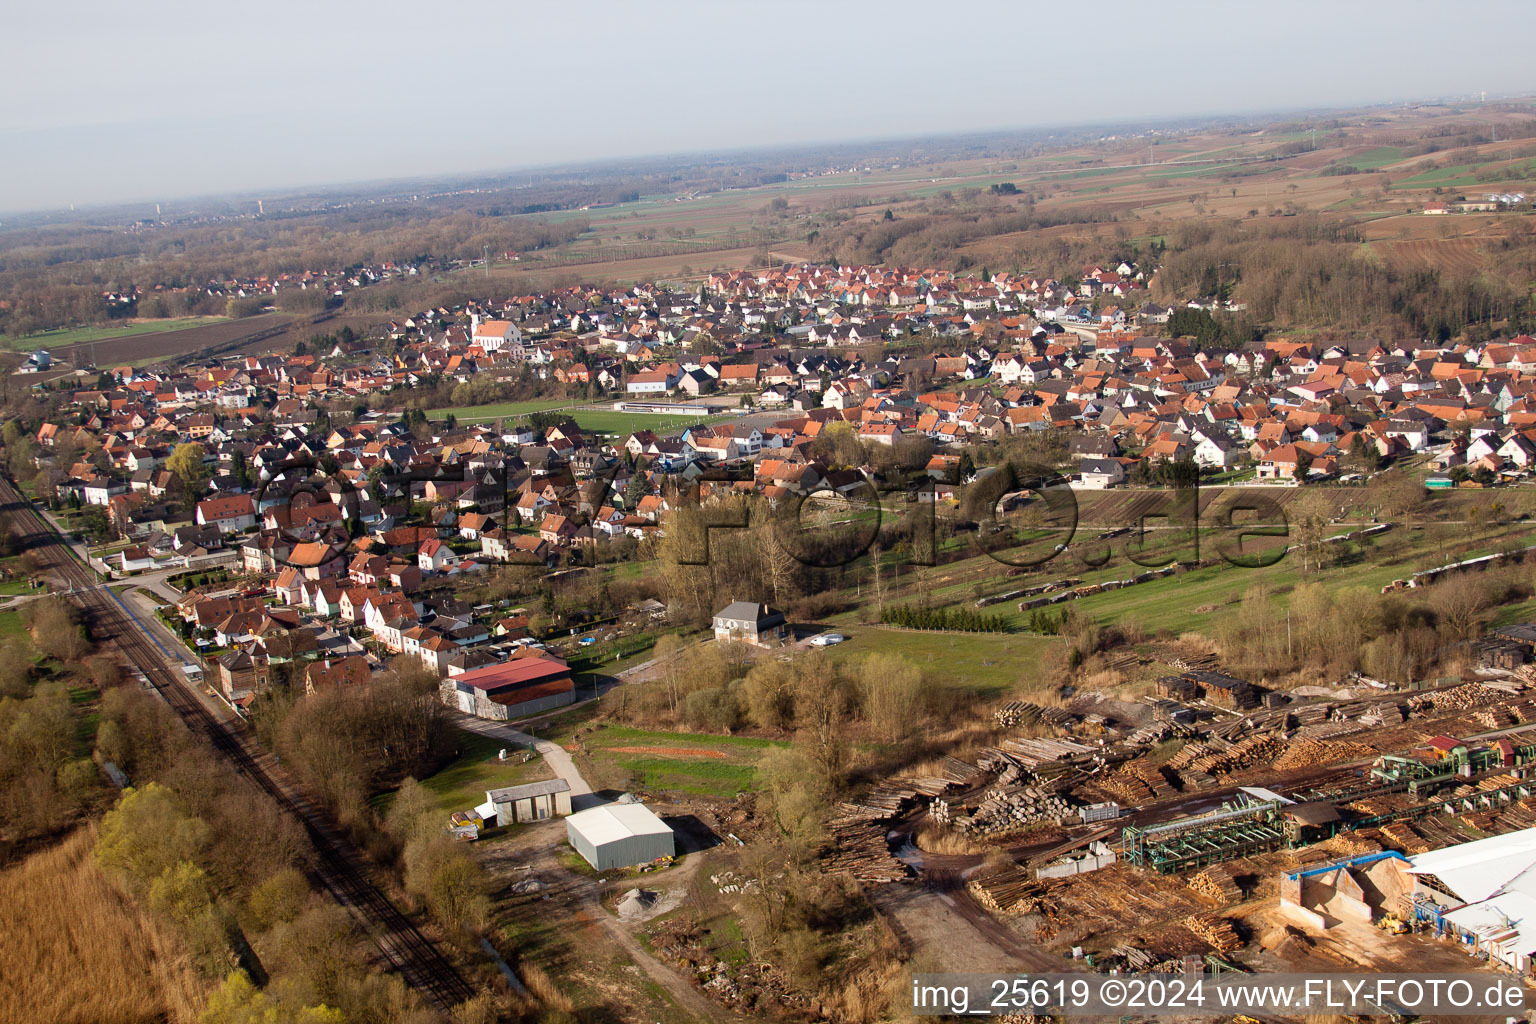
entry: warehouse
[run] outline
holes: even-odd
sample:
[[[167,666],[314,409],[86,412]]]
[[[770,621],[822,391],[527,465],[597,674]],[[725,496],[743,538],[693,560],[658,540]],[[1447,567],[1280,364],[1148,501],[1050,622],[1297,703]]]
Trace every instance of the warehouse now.
[[[570,785],[566,780],[557,778],[523,785],[486,791],[487,802],[481,807],[488,807],[490,812],[481,815],[488,819],[493,812],[500,824],[505,825],[543,820],[560,815],[571,814]]]
[[[675,855],[673,831],[653,812],[640,803],[614,803],[596,807],[573,814],[566,818],[567,834],[571,846],[598,871],[649,863]]]

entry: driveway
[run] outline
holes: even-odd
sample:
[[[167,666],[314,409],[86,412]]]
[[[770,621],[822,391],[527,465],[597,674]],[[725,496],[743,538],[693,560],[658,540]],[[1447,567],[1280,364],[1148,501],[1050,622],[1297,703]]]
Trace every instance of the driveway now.
[[[503,723],[482,719],[450,709],[450,719],[460,728],[503,741],[513,747],[534,747],[558,776],[569,784],[573,810],[579,810],[603,802],[593,795],[593,790],[577,769],[571,756],[563,747],[549,740],[539,739]]]

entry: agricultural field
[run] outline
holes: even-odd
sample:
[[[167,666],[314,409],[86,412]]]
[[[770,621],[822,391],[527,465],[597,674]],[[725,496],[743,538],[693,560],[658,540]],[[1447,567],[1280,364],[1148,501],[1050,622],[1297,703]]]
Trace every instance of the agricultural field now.
[[[1486,269],[1488,262],[1485,252],[1474,238],[1444,238],[1377,242],[1372,246],[1382,254],[1392,268],[1401,271],[1410,271],[1436,268],[1458,274],[1474,274]]]
[[[143,320],[116,326],[93,326],[47,331],[19,338],[3,337],[3,346],[18,351],[30,351],[40,348],[54,350],[85,343],[99,343],[152,334],[171,334],[189,329],[227,322],[226,317],[188,317],[165,320]]]
[[[148,331],[93,342],[87,341],[51,349],[54,360],[83,365],[93,363],[102,367],[130,364],[143,365],[212,348],[222,351],[238,346],[241,341],[271,332],[274,336],[252,344],[266,351],[275,348],[289,348],[313,329],[298,337],[288,337],[292,318],[288,313],[270,313],[238,320],[218,319],[201,325],[170,330]]]

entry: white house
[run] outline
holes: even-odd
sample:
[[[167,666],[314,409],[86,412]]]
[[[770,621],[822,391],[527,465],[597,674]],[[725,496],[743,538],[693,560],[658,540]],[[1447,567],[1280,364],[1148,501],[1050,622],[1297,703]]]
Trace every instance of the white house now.
[[[522,360],[526,355],[520,331],[514,323],[504,320],[491,320],[481,321],[477,315],[472,317],[471,343],[480,347],[487,353],[503,353],[515,360]]]

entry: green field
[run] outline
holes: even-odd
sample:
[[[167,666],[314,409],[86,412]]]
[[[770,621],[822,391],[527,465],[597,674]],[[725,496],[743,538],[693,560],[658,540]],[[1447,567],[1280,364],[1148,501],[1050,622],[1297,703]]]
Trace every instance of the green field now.
[[[1392,146],[1384,146],[1369,150],[1350,158],[1346,158],[1344,162],[1363,170],[1373,170],[1397,162],[1403,158],[1403,151],[1400,147]]]
[[[1500,183],[1500,187],[1530,180],[1536,173],[1536,162],[1527,161],[1506,164],[1489,162],[1466,164],[1430,170],[1392,183],[1393,189],[1435,186],[1454,187]],[[1504,173],[1511,170],[1515,172],[1515,178],[1507,178]]]
[[[1028,634],[922,632],[851,623],[841,629],[850,639],[830,649],[830,656],[837,663],[854,662],[873,652],[899,655],[919,668],[926,676],[946,687],[983,696],[999,696],[1021,685],[1027,689],[1037,681],[1042,654],[1060,640]],[[986,610],[990,612],[1007,610],[1007,603]]]
[[[13,350],[28,351],[39,348],[60,348],[75,344],[105,341],[145,334],[167,333],[224,322],[226,317],[191,317],[171,320],[148,321],[120,326],[95,326],[53,330],[17,338],[5,337],[5,346]]]
[[[451,414],[460,422],[483,422],[499,419],[518,418],[537,412],[574,406],[572,400],[551,398],[530,400],[521,402],[507,402],[468,407],[455,407],[432,410],[427,414],[430,419],[441,419]]]
[[[613,725],[603,725],[577,739],[585,751],[578,756],[584,774],[595,788],[634,789],[677,792],[728,799],[750,788],[758,759],[776,743],[768,740],[730,735],[663,732]],[[567,716],[554,730],[563,734],[581,721],[574,716]]]
[[[510,750],[507,762],[500,762],[497,757],[499,749],[509,746],[505,741],[464,730],[456,730],[455,735],[462,753],[456,760],[422,781],[423,786],[435,795],[445,815],[458,810],[468,810],[484,802],[487,790],[553,778],[554,774],[542,758],[536,757],[525,764],[520,761],[520,752]]]
[[[698,416],[648,413],[637,413],[588,409],[575,411],[571,416],[582,430],[619,435],[626,435],[638,430],[649,430],[661,433],[678,430],[707,420]]]

